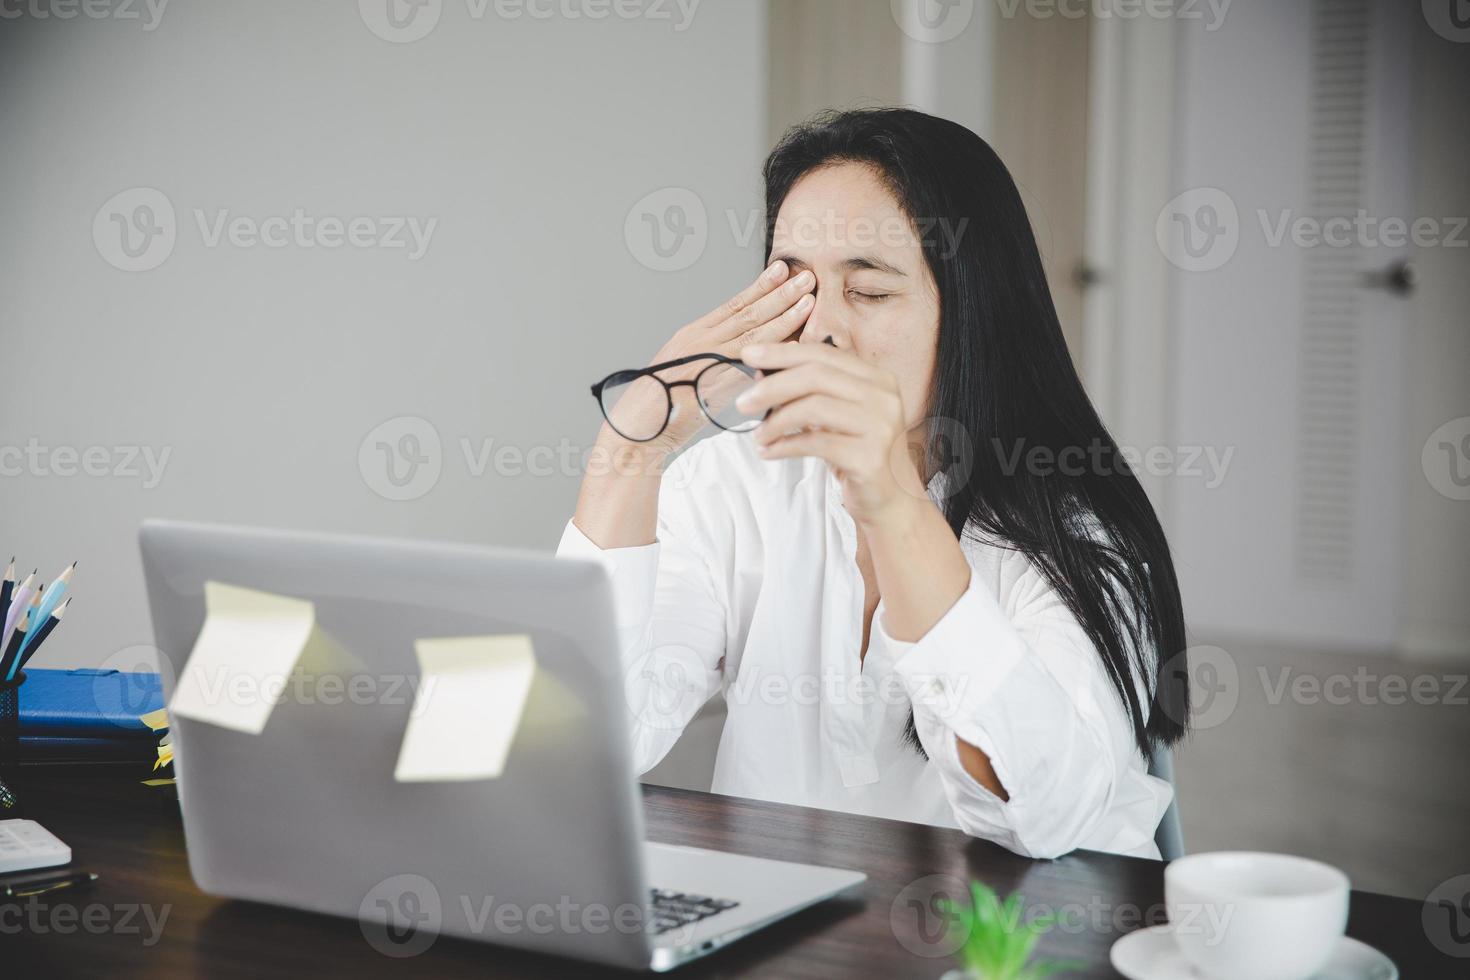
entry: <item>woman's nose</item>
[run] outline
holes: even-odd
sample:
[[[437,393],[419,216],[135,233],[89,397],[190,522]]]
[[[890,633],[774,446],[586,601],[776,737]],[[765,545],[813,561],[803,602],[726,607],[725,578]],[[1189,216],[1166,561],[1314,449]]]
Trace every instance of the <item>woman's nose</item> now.
[[[815,305],[804,326],[799,339],[803,343],[826,343],[846,349],[851,347],[848,334],[839,311],[833,308],[834,304],[829,300],[825,302],[819,288]]]

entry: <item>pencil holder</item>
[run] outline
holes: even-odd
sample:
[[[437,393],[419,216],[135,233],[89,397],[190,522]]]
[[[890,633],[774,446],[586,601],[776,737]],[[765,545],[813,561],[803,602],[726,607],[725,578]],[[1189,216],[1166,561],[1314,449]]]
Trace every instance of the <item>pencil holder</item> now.
[[[9,767],[19,763],[19,714],[20,692],[27,675],[22,671],[9,681],[0,682],[0,767]]]

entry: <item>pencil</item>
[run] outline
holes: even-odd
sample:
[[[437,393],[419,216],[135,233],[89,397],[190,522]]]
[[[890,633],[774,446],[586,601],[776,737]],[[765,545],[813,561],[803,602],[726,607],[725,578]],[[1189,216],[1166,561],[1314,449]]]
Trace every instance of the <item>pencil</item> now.
[[[10,602],[15,585],[15,560],[13,556],[5,571],[3,580],[0,580],[0,624],[4,623]]]
[[[38,625],[45,622],[57,605],[61,601],[68,589],[71,578],[76,568],[77,562],[73,561],[42,593],[38,588],[37,592],[39,599],[39,611],[33,615],[32,622]],[[22,645],[20,652],[24,653],[31,640],[27,639]]]
[[[35,580],[35,571],[20,584],[13,594],[11,603],[4,620],[3,630],[0,630],[0,650],[4,650],[8,645],[16,623],[29,608],[33,585]]]
[[[18,661],[20,647],[24,641],[30,618],[30,611],[28,610],[22,616],[17,628],[11,636],[9,642],[5,645],[3,656],[0,656],[0,673],[6,681],[12,679],[12,665]]]
[[[33,657],[50,634],[59,624],[71,600],[67,597],[52,613],[44,623],[34,639],[25,650],[23,654],[14,665],[13,670],[18,671]]]

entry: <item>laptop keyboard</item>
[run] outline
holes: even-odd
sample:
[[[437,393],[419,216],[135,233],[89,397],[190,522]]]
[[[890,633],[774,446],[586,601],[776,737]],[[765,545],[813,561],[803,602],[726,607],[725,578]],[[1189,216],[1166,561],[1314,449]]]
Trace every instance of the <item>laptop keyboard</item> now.
[[[651,888],[650,908],[652,913],[654,933],[660,934],[697,922],[721,912],[739,906],[737,901],[683,893],[655,888]]]

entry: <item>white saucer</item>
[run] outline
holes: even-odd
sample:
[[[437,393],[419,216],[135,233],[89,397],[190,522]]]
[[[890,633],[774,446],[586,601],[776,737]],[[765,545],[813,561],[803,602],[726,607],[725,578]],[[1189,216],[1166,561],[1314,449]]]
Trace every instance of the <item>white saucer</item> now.
[[[1121,938],[1111,948],[1110,959],[1112,966],[1130,980],[1205,980],[1204,975],[1195,970],[1178,950],[1168,924],[1135,931]],[[1343,937],[1327,963],[1311,980],[1398,980],[1399,973],[1392,961],[1375,949],[1351,937]]]

